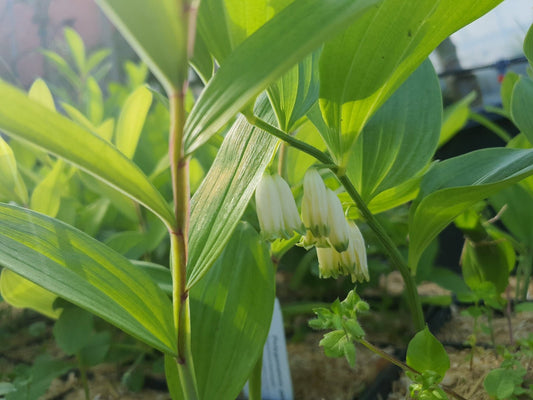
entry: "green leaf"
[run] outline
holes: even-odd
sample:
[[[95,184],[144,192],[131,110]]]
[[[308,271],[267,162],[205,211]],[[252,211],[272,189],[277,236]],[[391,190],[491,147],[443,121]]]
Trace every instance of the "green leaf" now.
[[[306,171],[311,166],[316,162],[316,159],[309,155],[291,146],[286,146],[286,163],[284,173],[289,183],[293,186],[297,185],[302,181]],[[299,127],[295,135],[295,137],[321,150],[325,150],[325,144],[314,125],[308,120]]]
[[[465,283],[474,291],[486,282],[491,282],[494,286],[498,293],[502,293],[507,287],[509,282],[509,274],[515,264],[515,254],[512,245],[504,239],[490,238],[488,240],[480,242],[466,241],[462,254],[462,270]]]
[[[111,54],[111,50],[109,49],[102,49],[97,51],[96,51],[89,56],[86,63],[86,73],[89,74],[92,70],[96,68]]]
[[[167,296],[153,283],[148,275],[132,266],[129,261],[104,245],[79,231],[61,222],[27,210],[7,205],[0,205],[0,264],[65,299],[97,315],[142,341],[166,353],[176,354],[176,336],[172,319],[172,306]]]
[[[436,149],[441,126],[442,105],[439,81],[431,64],[428,60],[418,68],[370,120],[355,143],[348,166],[347,173],[364,200],[368,203],[377,195],[384,191],[400,185],[419,174],[428,164]]]
[[[250,374],[263,349],[271,322],[275,294],[274,271],[268,248],[254,228],[246,223],[241,223],[235,230],[228,244],[216,262],[206,275],[191,291],[192,349],[201,399],[210,399],[231,400],[236,398]]]
[[[467,209],[479,201],[492,195],[498,191],[528,176],[533,174],[533,150],[522,150],[502,148],[490,148],[476,151],[444,161],[435,165],[423,178],[419,195],[410,210],[409,223],[409,265],[415,272],[420,257],[423,251],[445,226]]]
[[[118,149],[129,158],[133,158],[148,112],[152,102],[152,93],[145,86],[141,86],[134,91],[126,100],[122,108],[117,124],[115,142]]]
[[[186,81],[188,67],[187,60],[187,45],[183,24],[185,4],[180,0],[162,0],[148,3],[144,0],[97,0],[96,2],[154,74],[168,93],[181,89],[182,83]]]
[[[533,66],[533,24],[529,29],[527,33],[525,38],[523,47],[524,53],[528,60],[531,66],[532,64]]]
[[[161,218],[168,226],[172,226],[174,222],[173,214],[165,200],[149,181],[139,168],[124,156],[114,147],[103,139],[85,130],[73,122],[64,117],[52,112],[35,102],[30,100],[21,92],[0,80],[0,128],[12,135],[38,146],[67,160],[102,180],[145,206]]]
[[[10,146],[6,143],[0,135],[0,176],[2,177],[0,180],[0,199],[8,201],[11,200],[19,202],[21,204],[28,204],[28,194],[26,186],[17,168],[17,163],[13,152]]]
[[[45,56],[47,60],[51,62],[57,69],[60,74],[75,88],[80,88],[81,82],[79,78],[69,65],[65,59],[58,54],[54,52],[46,50],[39,51]]]
[[[509,70],[506,74],[502,82],[500,92],[501,93],[502,105],[507,115],[511,115],[511,104],[512,94],[515,84],[520,80],[520,75],[517,74]]]
[[[212,57],[202,37],[197,34],[195,41],[195,45],[193,55],[190,61],[191,66],[192,66],[205,85],[211,78],[214,72],[214,62]],[[204,5],[204,2],[200,3]]]
[[[356,20],[378,0],[340,0],[333,2],[325,2],[321,0],[296,0],[276,15],[247,39],[226,58],[217,72],[208,84],[192,110],[185,127],[185,150],[188,155],[205,142],[220,129],[240,110],[251,103],[257,95],[317,47],[326,39]],[[209,39],[203,36],[208,44]]]
[[[39,184],[35,188],[32,194],[30,204],[30,208],[34,211],[44,214],[51,217],[56,217],[60,207],[61,198],[67,179],[64,173],[64,163],[61,159],[56,161],[53,168]]]
[[[514,86],[511,101],[511,116],[514,123],[527,138],[531,144],[533,142],[533,116],[531,112],[533,105],[533,80],[527,77],[521,77]]]
[[[191,205],[191,216],[189,241],[188,282],[189,288],[199,281],[217,258],[224,247],[241,217],[261,178],[263,173],[273,156],[278,142],[276,138],[250,125],[244,117],[239,117],[226,136],[214,162],[202,184],[193,197]],[[267,121],[273,122],[274,117],[266,98],[262,98],[256,109],[257,114],[265,117]]]
[[[102,121],[104,113],[103,95],[99,85],[95,79],[91,76],[87,79],[86,88],[86,104],[87,114],[90,121],[95,125],[99,125]]]
[[[467,0],[459,2],[452,0],[422,0],[418,1],[384,0],[340,35],[325,44],[320,61],[320,97],[319,102],[327,129],[322,133],[335,160],[342,165],[346,165],[352,145],[371,116],[440,43],[452,33],[484,14],[503,0]]]
[[[278,80],[269,87],[267,92],[272,105],[277,117],[279,128],[285,132],[293,132],[297,123],[308,111],[318,98],[319,83],[318,78],[318,62],[319,52],[315,52],[305,58],[296,66],[291,69]]]
[[[476,97],[476,92],[472,92],[460,100],[445,108],[443,115],[443,122],[439,140],[438,147],[442,146],[458,133],[464,126],[468,120],[470,112],[470,106]]]
[[[263,25],[282,9],[288,5],[292,0],[284,0],[273,2],[269,0],[254,0],[254,2],[243,2],[239,0],[205,0],[201,2],[198,18],[198,32],[200,37],[204,39],[209,50],[221,66],[227,57],[236,47]]]
[[[64,30],[64,35],[70,50],[71,55],[80,75],[85,75],[86,71],[85,60],[86,56],[85,51],[85,47],[82,39],[77,32],[71,28],[67,27]]]
[[[498,368],[489,372],[485,378],[484,383],[484,387],[488,394],[500,400],[509,399],[513,395],[515,387],[520,386],[523,380],[513,372],[503,368]]]
[[[48,87],[44,81],[40,79],[35,80],[30,89],[28,95],[29,98],[39,103],[47,108],[52,111],[56,111],[54,100],[50,91]]]
[[[45,289],[22,277],[9,269],[2,269],[0,276],[0,292],[4,301],[15,307],[22,308],[30,308],[50,318],[57,319],[62,312],[58,309],[54,309],[53,304],[57,297],[56,295]]]
[[[14,383],[17,391],[6,394],[6,400],[31,400],[38,399],[45,395],[53,379],[57,378],[72,368],[72,365],[61,360],[54,360],[48,355],[40,355],[35,360],[32,366],[28,370],[27,375],[23,375],[15,378]]]
[[[443,346],[432,334],[426,326],[425,328],[416,334],[410,342],[407,350],[406,361],[407,365],[422,373],[426,371],[432,371],[438,374],[442,380],[446,372],[450,367],[450,363],[449,358]]]
[[[176,359],[172,357],[165,354],[164,358],[165,372],[166,379],[169,392],[171,396],[172,400],[185,400],[182,389],[180,384],[180,380],[178,368]]]
[[[521,184],[517,184],[508,187],[500,191],[489,198],[490,203],[497,212],[506,206],[505,211],[500,216],[500,220],[511,233],[523,243],[527,246],[533,246],[533,210],[525,205],[533,204],[533,192]]]
[[[60,317],[56,322],[53,329],[54,338],[59,347],[68,355],[74,355],[89,343],[89,339],[93,330],[93,316],[89,313],[77,307],[67,303]]]

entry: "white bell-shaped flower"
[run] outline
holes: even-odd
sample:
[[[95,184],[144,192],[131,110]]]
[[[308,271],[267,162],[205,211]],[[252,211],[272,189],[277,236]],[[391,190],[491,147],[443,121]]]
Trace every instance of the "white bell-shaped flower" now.
[[[339,252],[347,250],[349,243],[349,227],[344,215],[344,213],[341,202],[335,193],[331,190],[327,188],[328,212],[328,219],[329,233],[328,238],[332,247]]]
[[[358,281],[360,282],[369,281],[369,276],[367,260],[366,247],[363,236],[355,223],[349,221],[348,225],[349,229],[350,243],[347,250],[341,253],[342,264],[350,271],[352,278],[352,282]]]
[[[317,247],[316,249],[319,266],[319,274],[320,278],[336,278],[340,275],[343,275],[340,268],[341,260],[340,254],[334,249],[330,247]]]
[[[263,237],[268,240],[274,240],[282,237],[287,239],[291,237],[294,231],[302,231],[302,223],[299,216],[293,195],[288,185],[281,177],[264,174],[256,189],[255,196],[257,213]]]
[[[342,275],[351,276],[352,282],[363,282],[369,280],[366,251],[364,240],[360,231],[353,222],[348,222],[349,240],[349,244],[347,250],[340,252],[331,247],[318,247],[316,248],[319,265],[320,278],[327,278],[331,277],[336,278]]]
[[[305,226],[311,233],[313,237],[319,239],[323,237],[327,237],[329,233],[328,214],[328,199],[326,187],[320,175],[316,169],[310,167],[304,176],[304,180],[303,187],[304,191],[301,210],[302,212],[302,219]]]
[[[293,232],[298,232],[303,233],[303,226],[291,189],[285,180],[278,175],[274,175],[273,177],[280,201],[284,225],[284,229],[290,237]]]

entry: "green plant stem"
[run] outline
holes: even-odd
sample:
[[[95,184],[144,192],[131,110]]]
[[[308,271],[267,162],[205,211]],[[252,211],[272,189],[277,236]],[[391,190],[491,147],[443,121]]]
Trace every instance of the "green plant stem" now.
[[[181,92],[173,93],[169,96],[169,108],[171,124],[170,128],[169,149],[175,216],[175,225],[170,233],[171,245],[171,268],[173,284],[173,301],[174,323],[177,334],[177,355],[176,360],[182,387],[187,400],[198,400],[198,392],[191,350],[191,328],[188,292],[186,288],[186,269],[188,253],[189,204],[190,200],[189,177],[189,166],[188,159],[184,156],[183,141],[183,132],[185,121],[185,107],[184,100],[187,87],[186,82]]]
[[[262,371],[262,354],[261,354],[254,367],[250,376],[249,381],[249,400],[262,400],[262,375],[261,377]]]
[[[415,369],[391,355],[385,352],[364,339],[358,339],[359,343],[360,343],[371,351],[393,364],[404,370],[421,376],[421,373]],[[460,400],[466,400],[465,398],[454,391],[442,385],[440,385],[443,390],[448,394]]]
[[[399,252],[396,246],[390,237],[368,208],[348,177],[344,174],[344,170],[335,165],[329,155],[304,142],[297,139],[291,136],[271,125],[254,115],[246,115],[246,117],[251,124],[279,138],[294,147],[310,155],[322,163],[328,166],[337,177],[347,192],[356,204],[365,220],[376,235],[388,254],[395,268],[399,270],[402,276],[406,286],[406,293],[409,306],[412,313],[415,329],[420,332],[425,326],[425,322],[422,307],[414,279],[407,264]]]
[[[503,129],[485,117],[479,114],[474,112],[469,112],[469,118],[474,121],[485,127],[491,131],[499,137],[506,143],[507,143],[511,140],[511,136]]]
[[[78,367],[80,372],[80,377],[84,393],[85,400],[90,400],[90,393],[88,383],[86,368],[83,364],[81,360],[81,358],[79,352],[76,356],[76,358],[78,363]]]

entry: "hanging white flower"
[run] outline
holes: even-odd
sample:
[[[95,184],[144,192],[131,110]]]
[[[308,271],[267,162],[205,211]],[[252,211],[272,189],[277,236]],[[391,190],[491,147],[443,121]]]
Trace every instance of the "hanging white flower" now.
[[[301,210],[302,212],[302,219],[305,226],[311,233],[314,238],[319,239],[323,237],[327,237],[329,233],[328,214],[328,198],[325,185],[320,175],[316,169],[310,167],[304,176],[304,180],[303,187],[304,191]]]
[[[287,239],[292,236],[294,231],[302,231],[302,223],[299,216],[293,195],[287,183],[279,176],[272,176],[265,173],[255,191],[256,209],[263,237],[268,240],[274,240],[281,237]]]
[[[343,252],[348,248],[349,242],[349,227],[344,215],[344,213],[341,202],[335,193],[331,190],[327,188],[328,212],[328,218],[329,234],[328,236],[329,242],[333,248],[339,252]]]
[[[348,226],[350,239],[350,243],[347,250],[341,253],[342,264],[351,271],[352,282],[358,281],[360,282],[369,281],[369,276],[367,260],[366,247],[363,236],[355,223],[349,221]]]

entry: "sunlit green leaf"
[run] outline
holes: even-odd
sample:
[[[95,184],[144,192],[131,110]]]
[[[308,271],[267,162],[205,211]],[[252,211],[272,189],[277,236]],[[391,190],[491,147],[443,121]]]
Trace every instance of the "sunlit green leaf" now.
[[[431,64],[429,60],[420,66],[370,120],[355,143],[347,169],[347,173],[363,198],[368,203],[379,193],[404,183],[419,174],[428,164],[436,149],[441,127],[442,105],[439,81]]]
[[[185,7],[184,2],[180,0],[160,0],[148,3],[144,0],[96,0],[97,3],[147,65],[169,93],[180,88],[187,76],[187,45],[185,36],[183,32],[183,11]]]
[[[202,184],[193,197],[191,205],[191,217],[189,241],[188,286],[192,287],[207,271],[216,259],[224,247],[248,204],[263,173],[272,158],[278,142],[276,138],[248,124],[244,117],[239,117],[226,136],[213,164]],[[259,103],[256,109],[257,114],[262,116],[272,123],[275,119],[265,96]]]
[[[433,371],[437,373],[442,380],[446,372],[450,367],[450,360],[443,346],[432,334],[427,327],[426,327],[415,335],[408,345],[406,360],[407,365],[422,373],[426,371]]]
[[[28,204],[28,193],[24,181],[17,168],[17,163],[13,151],[6,141],[0,136],[0,199],[7,201],[16,201],[22,204]]]
[[[9,269],[2,269],[0,276],[0,292],[4,300],[12,306],[20,308],[30,308],[50,318],[58,318],[61,313],[59,309],[54,310],[53,305],[58,296],[49,291],[22,277]]]
[[[120,116],[117,123],[115,140],[117,148],[131,160],[135,153],[142,129],[144,125],[148,111],[152,102],[152,93],[146,87],[141,86],[128,96],[122,108]]]
[[[201,399],[210,399],[231,400],[237,397],[262,351],[270,326],[274,301],[274,271],[268,248],[259,235],[249,224],[241,223],[236,228],[231,239],[219,258],[207,274],[191,291],[192,347]]]
[[[455,218],[477,202],[492,195],[498,191],[528,176],[533,174],[533,150],[521,150],[502,148],[490,148],[476,151],[444,161],[434,166],[423,178],[419,195],[411,207],[409,221],[409,266],[415,271],[422,252],[441,230]]]
[[[35,211],[51,217],[56,217],[60,207],[61,196],[66,182],[66,177],[64,173],[64,165],[63,160],[58,160],[52,169],[40,183],[34,188],[30,202],[30,208]]]
[[[1,204],[0,209],[0,264],[67,300],[99,316],[137,338],[162,351],[171,354],[176,354],[176,337],[172,317],[172,307],[169,299],[151,280],[147,274],[136,268],[126,259],[104,245],[81,232],[61,222],[21,208]]]
[[[28,93],[28,97],[33,100],[39,103],[47,108],[52,111],[56,111],[54,100],[50,91],[48,87],[45,82],[41,79],[37,79],[32,85]]]
[[[304,175],[308,168],[316,162],[316,159],[306,153],[303,152],[290,146],[286,146],[286,160],[284,173],[288,182],[292,185],[298,185],[303,179]],[[321,150],[325,150],[325,145],[316,128],[310,121],[306,121],[303,125],[300,126],[296,133],[296,138],[301,140]]]
[[[326,39],[356,20],[379,0],[341,0],[333,2],[318,0],[296,0],[276,15],[236,48],[224,61],[201,95],[188,118],[185,130],[185,150],[188,155],[205,142],[220,129],[238,112],[253,101],[257,95],[317,47]],[[211,40],[203,36],[207,44]],[[281,40],[288,37],[291,40]]]
[[[432,0],[408,1],[398,0],[385,0],[340,35],[325,44],[320,61],[320,105],[327,129],[322,133],[335,160],[342,165],[346,165],[352,145],[371,116],[438,45],[442,41],[452,33],[484,14],[503,0],[467,0],[459,2],[452,0],[444,0],[436,2]]]
[[[71,28],[67,27],[64,30],[64,35],[70,50],[71,55],[80,75],[85,75],[85,59],[86,55],[85,50],[85,46],[79,34]]]
[[[99,85],[93,77],[89,77],[86,84],[87,89],[86,94],[86,104],[87,114],[90,121],[95,125],[99,125],[102,121],[104,113],[103,95]]]
[[[148,180],[138,167],[120,153],[117,149],[95,134],[90,133],[66,118],[50,111],[37,103],[29,99],[21,92],[9,85],[0,81],[0,128],[10,134],[40,147],[69,161],[109,184],[144,205],[155,213],[169,226],[173,224],[173,213],[162,196]]]
[[[304,116],[311,107],[318,99],[319,82],[318,81],[318,62],[319,52],[315,52],[305,58],[296,66],[290,70],[268,88],[268,94],[272,105],[277,117],[279,127],[285,132],[292,132],[298,120]]]

